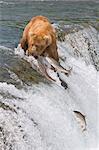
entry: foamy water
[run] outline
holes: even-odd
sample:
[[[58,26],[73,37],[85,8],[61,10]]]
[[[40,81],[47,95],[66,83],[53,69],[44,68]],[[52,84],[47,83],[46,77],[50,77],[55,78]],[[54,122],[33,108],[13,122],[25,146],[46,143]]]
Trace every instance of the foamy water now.
[[[68,87],[66,90],[62,87],[58,81],[58,77],[53,74],[51,74],[54,79],[55,76],[58,82],[51,82],[48,84],[41,82],[38,84],[33,84],[30,86],[25,84],[20,80],[16,74],[8,70],[11,78],[21,83],[22,88],[18,89],[15,85],[4,82],[0,82],[0,149],[3,150],[3,149],[10,150],[8,149],[17,150],[73,150],[73,149],[77,150],[96,149],[99,137],[97,132],[98,130],[98,83],[99,81],[98,76],[98,72],[93,64],[97,61],[97,56],[95,57],[96,59],[91,60],[90,51],[92,52],[93,46],[96,53],[98,48],[98,44],[97,33],[95,29],[88,28],[77,32],[66,35],[64,42],[58,42],[58,50],[60,58],[60,64],[66,68],[72,67],[71,75],[67,76],[61,73],[60,74],[61,79],[67,83]],[[81,127],[77,122],[75,118],[74,110],[80,112],[85,115],[86,121],[86,130],[82,131]],[[23,53],[18,53],[21,55],[15,56],[29,61],[29,59],[25,57]],[[85,40],[85,34],[91,45],[91,49],[92,50],[88,49],[88,44]],[[81,52],[81,55],[76,55]],[[75,50],[79,51],[77,54]]]

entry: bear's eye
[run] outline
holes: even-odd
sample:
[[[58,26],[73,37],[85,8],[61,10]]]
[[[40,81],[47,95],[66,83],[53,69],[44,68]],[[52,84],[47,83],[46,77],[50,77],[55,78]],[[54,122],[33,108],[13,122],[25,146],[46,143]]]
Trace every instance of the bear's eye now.
[[[35,44],[36,48],[40,47],[37,45],[36,45]]]

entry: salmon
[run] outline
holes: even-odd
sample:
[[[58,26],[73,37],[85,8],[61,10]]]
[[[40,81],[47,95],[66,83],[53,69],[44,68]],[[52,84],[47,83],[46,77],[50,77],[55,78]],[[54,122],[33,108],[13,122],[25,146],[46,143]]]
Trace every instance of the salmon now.
[[[85,114],[84,116],[81,112],[77,111],[73,111],[76,117],[77,122],[80,124],[82,131],[85,131],[86,129],[86,124],[87,126],[86,121]]]
[[[57,61],[52,58],[46,57],[47,62],[54,68],[55,68],[55,70],[66,74],[69,75],[71,71],[71,69],[67,70],[62,67]]]

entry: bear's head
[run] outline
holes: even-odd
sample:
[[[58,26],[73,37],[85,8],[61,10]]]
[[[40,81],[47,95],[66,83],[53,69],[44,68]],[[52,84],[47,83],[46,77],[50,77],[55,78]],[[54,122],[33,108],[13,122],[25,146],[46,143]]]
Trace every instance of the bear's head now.
[[[37,56],[43,54],[43,53],[47,47],[51,44],[52,40],[50,35],[48,35],[40,34],[42,35],[32,34],[33,33],[29,34],[28,43],[28,48],[26,53],[29,55]]]

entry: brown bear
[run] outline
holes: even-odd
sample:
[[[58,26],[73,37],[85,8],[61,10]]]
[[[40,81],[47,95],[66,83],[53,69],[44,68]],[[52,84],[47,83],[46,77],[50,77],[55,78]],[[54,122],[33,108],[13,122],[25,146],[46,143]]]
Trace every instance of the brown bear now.
[[[46,56],[50,57],[56,60],[57,62],[59,59],[57,50],[56,37],[56,33],[54,28],[46,17],[42,16],[36,16],[35,18],[34,16],[26,26],[23,32],[23,35],[21,40],[20,41],[21,46],[28,55],[32,55],[36,57],[37,56],[39,55]]]

